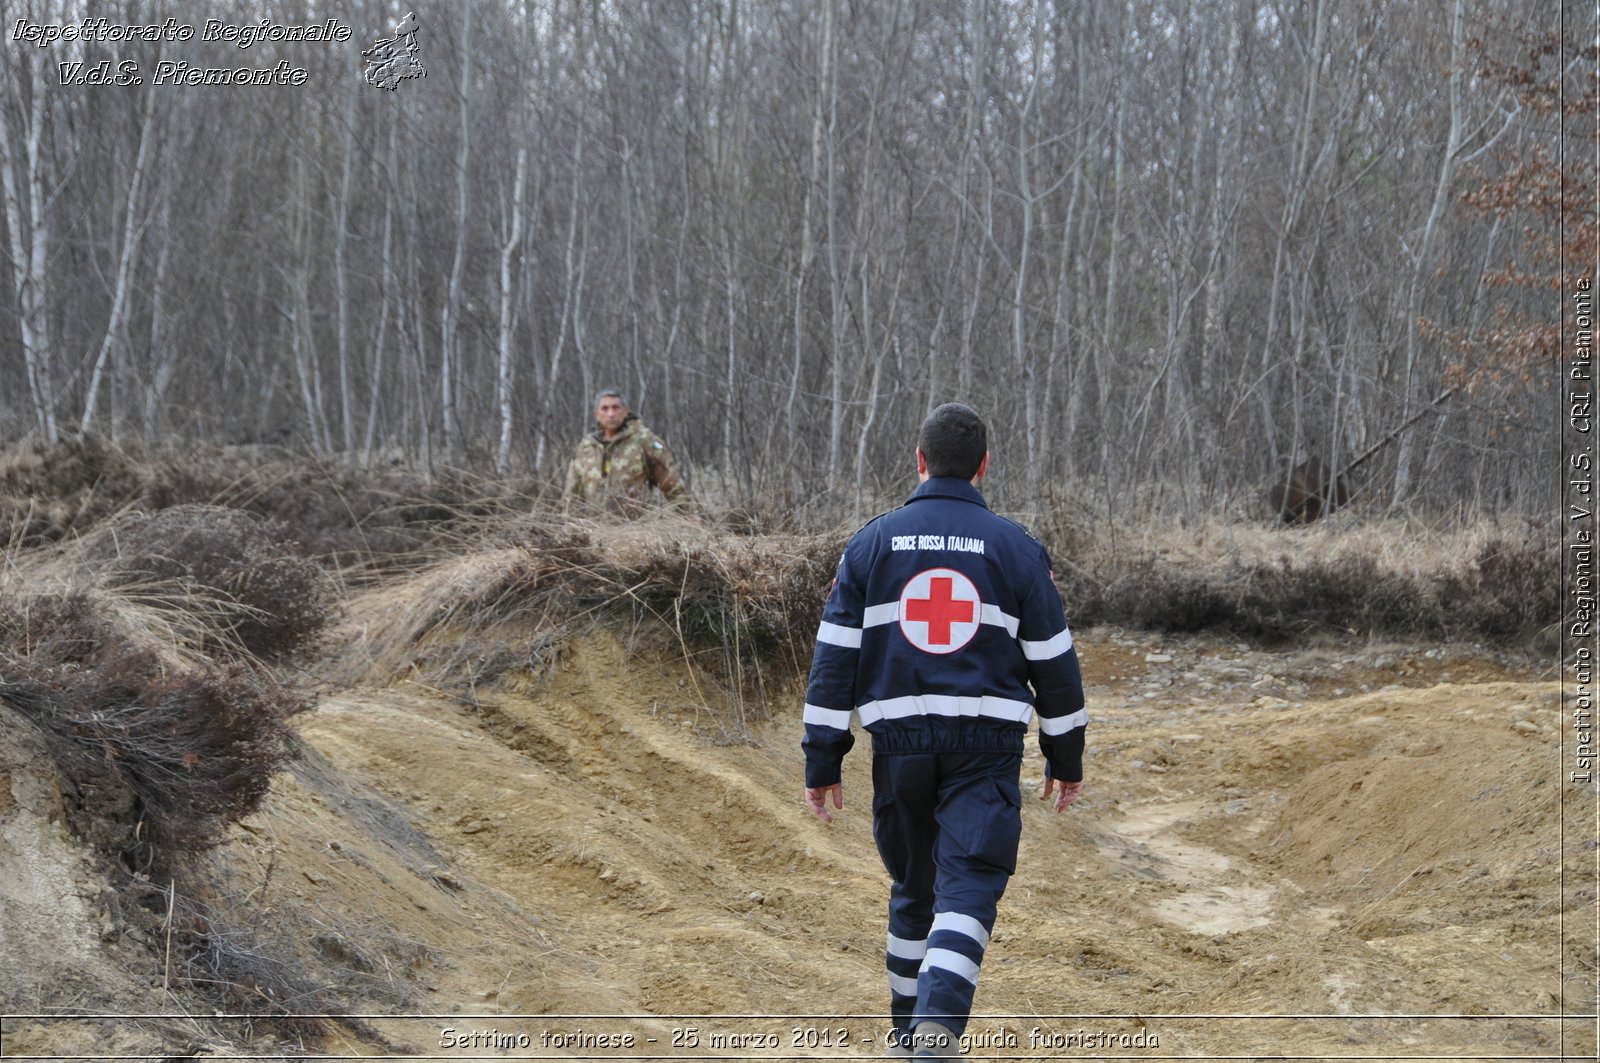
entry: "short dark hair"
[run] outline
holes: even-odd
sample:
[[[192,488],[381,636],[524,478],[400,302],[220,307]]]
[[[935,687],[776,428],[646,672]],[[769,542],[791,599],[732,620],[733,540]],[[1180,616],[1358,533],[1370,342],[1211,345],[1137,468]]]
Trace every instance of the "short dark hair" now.
[[[935,408],[923,423],[919,434],[918,447],[923,453],[929,475],[935,477],[953,477],[970,480],[976,475],[987,452],[987,430],[982,420],[972,407],[959,403],[947,403]]]

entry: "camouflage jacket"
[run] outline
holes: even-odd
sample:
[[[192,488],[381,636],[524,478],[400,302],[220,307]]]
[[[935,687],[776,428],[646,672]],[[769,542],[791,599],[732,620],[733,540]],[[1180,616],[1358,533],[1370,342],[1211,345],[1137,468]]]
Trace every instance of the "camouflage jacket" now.
[[[674,505],[687,508],[690,502],[687,488],[678,472],[675,458],[663,442],[634,415],[630,414],[616,437],[608,442],[598,426],[584,436],[569,467],[565,489],[567,502],[585,502],[604,505],[629,500],[642,501],[647,497],[652,484]]]

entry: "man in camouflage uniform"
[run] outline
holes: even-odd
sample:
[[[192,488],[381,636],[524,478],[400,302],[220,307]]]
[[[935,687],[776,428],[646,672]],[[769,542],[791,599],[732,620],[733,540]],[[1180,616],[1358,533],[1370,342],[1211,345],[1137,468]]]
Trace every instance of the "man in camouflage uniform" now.
[[[664,443],[630,411],[623,395],[616,389],[604,389],[596,395],[595,429],[583,437],[570,464],[565,489],[566,504],[583,503],[612,508],[628,508],[628,504],[645,501],[653,484],[668,502],[687,511],[691,506],[688,490],[677,470],[675,459]]]

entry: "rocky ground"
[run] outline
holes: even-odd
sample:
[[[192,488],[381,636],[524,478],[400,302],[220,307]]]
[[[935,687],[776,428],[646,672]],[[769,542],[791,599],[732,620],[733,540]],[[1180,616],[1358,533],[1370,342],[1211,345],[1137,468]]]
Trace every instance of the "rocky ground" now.
[[[7,979],[3,1055],[16,1058],[191,1050],[218,1058],[270,1050],[455,1059],[648,1057],[869,1058],[881,1054],[885,880],[870,838],[868,755],[863,747],[847,761],[845,814],[828,826],[800,804],[798,689],[769,716],[736,706],[667,630],[592,624],[553,641],[506,639],[518,662],[489,684],[399,679],[330,685],[301,725],[306,755],[211,862],[212,903],[251,931],[252,947],[277,949],[361,1015],[321,1043],[294,1044],[269,1028],[198,1014],[149,972],[160,941],[136,941],[109,926],[94,873],[64,835],[41,764],[8,724],[0,780],[0,846],[7,860],[3,954],[41,960]],[[1561,1019],[1595,1011],[1594,791],[1563,782],[1561,691],[1546,663],[1478,648],[1328,642],[1273,653],[1207,637],[1177,640],[1100,629],[1079,635],[1092,716],[1085,797],[1060,818],[1030,802],[1020,860],[982,973],[972,1058],[1594,1058],[1595,1021]],[[101,1021],[25,1018],[60,1006],[145,1016]],[[1042,765],[1033,751],[1024,772],[1037,786]]]

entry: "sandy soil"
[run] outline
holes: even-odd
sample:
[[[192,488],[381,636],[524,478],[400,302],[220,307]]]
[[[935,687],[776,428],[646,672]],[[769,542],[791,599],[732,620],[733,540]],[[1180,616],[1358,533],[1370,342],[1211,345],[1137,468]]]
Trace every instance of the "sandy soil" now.
[[[1023,849],[982,974],[972,1058],[1594,1058],[1595,1021],[1560,1018],[1594,1011],[1594,791],[1563,784],[1560,687],[1537,665],[1470,649],[1349,645],[1267,653],[1216,640],[1171,641],[1097,630],[1079,638],[1092,712],[1086,796],[1060,818],[1035,801],[1025,810]],[[870,839],[869,753],[862,747],[847,761],[845,814],[828,827],[800,804],[798,690],[772,719],[742,718],[665,631],[595,627],[520,659],[489,686],[393,681],[331,689],[301,725],[306,755],[213,863],[214,901],[363,1013],[378,1037],[345,1033],[316,1052],[457,1059],[655,1057],[869,1058],[881,1055],[885,878]],[[5,1029],[5,1053],[64,1052],[66,1023],[13,1021]],[[1036,749],[1023,769],[1036,786],[1041,768]]]

